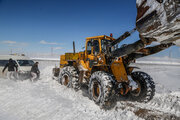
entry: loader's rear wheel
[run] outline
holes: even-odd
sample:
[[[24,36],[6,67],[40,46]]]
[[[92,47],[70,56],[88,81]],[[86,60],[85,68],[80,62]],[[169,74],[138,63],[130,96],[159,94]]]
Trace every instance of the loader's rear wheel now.
[[[112,95],[113,86],[112,82],[113,80],[111,75],[107,73],[100,71],[96,71],[98,72],[95,72],[91,75],[89,85],[89,93],[90,97],[96,104],[100,105],[101,108],[106,108],[108,109],[112,107],[113,93]]]
[[[138,72],[134,72],[131,74],[134,81],[137,83],[138,87],[138,88],[132,91],[130,91],[130,96],[132,99],[133,100],[140,102],[146,102],[150,101],[153,97],[155,93],[155,85],[151,77],[147,74],[146,73],[137,71]]]
[[[93,81],[92,85],[93,83],[93,98],[97,99],[100,95],[101,93],[100,94],[101,91],[100,90],[101,86],[100,85],[97,81]]]
[[[70,81],[69,80],[69,76],[65,74],[64,76],[63,74],[62,83],[63,85],[68,86],[68,85]]]
[[[80,85],[77,72],[75,68],[72,66],[67,66],[65,67],[60,70],[59,79],[60,84],[65,85],[65,86],[75,88],[73,89],[78,90],[80,87]]]

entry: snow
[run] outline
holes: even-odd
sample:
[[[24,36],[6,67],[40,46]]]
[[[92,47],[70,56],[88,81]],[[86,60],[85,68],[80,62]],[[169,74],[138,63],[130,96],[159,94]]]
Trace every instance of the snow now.
[[[180,63],[174,62],[170,62],[162,61],[164,62],[158,61],[138,61],[135,63],[140,64],[151,64],[156,65],[154,64],[163,65],[176,65],[180,66]]]
[[[177,46],[180,46],[180,40],[178,40],[174,42]]]
[[[44,62],[40,61],[41,76],[41,80],[33,83],[27,80],[21,81],[14,81],[0,78],[0,120],[60,120],[72,120],[70,119],[79,120],[110,120],[108,119],[117,120],[123,119],[130,120],[137,120],[146,119],[149,117],[157,116],[157,118],[161,117],[161,119],[165,118],[169,118],[169,116],[175,116],[175,120],[180,118],[180,79],[180,66],[153,65],[141,64],[135,64],[141,68],[141,71],[144,71],[151,75],[155,81],[157,90],[154,98],[147,104],[128,101],[123,99],[117,102],[117,105],[113,109],[109,110],[104,110],[97,106],[93,101],[88,98],[87,91],[83,90],[76,92],[74,90],[61,85],[56,81],[51,79],[51,71],[54,66],[54,62]],[[142,110],[141,114],[138,113]],[[145,113],[142,111],[145,110]]]
[[[143,7],[148,6],[149,6],[149,8],[147,12],[141,17],[142,18],[138,20],[138,21],[142,19],[153,11],[156,10],[160,13],[163,13],[164,9],[163,5],[159,3],[155,0],[148,0],[145,2],[147,3],[143,5]],[[164,19],[166,19],[166,15],[162,16],[161,17],[162,21],[162,25],[166,24],[168,22]],[[145,1],[143,0],[136,0],[136,2],[139,8],[139,6]]]
[[[180,91],[180,65],[176,66],[177,65],[167,65],[161,64],[163,65],[153,64],[137,64],[138,65],[135,65],[141,69],[137,69],[137,71],[143,71],[147,73],[152,77],[155,82],[157,87],[156,90],[158,90],[159,93],[163,92],[172,91]]]
[[[158,18],[151,19],[154,21],[148,26],[146,26],[147,28],[146,32],[141,32],[140,30],[140,34],[145,37],[155,38],[158,42],[162,43],[166,43],[173,42],[178,45],[179,45],[179,42],[176,42],[176,40],[179,40],[179,35],[178,35],[180,31],[179,30],[180,26],[179,21],[180,17],[179,6],[180,5],[179,2],[172,0],[163,0],[163,3],[160,3],[156,0],[146,0],[145,4],[143,4],[142,8],[148,7],[150,7],[149,8],[141,18],[136,21],[137,22],[144,18],[148,15],[154,11],[156,11]],[[137,6],[138,7],[140,7],[145,0],[136,0]],[[152,28],[149,26],[154,26],[156,22],[157,22],[161,24],[155,27],[159,27],[155,29],[148,30],[148,28]]]
[[[137,7],[138,6],[140,6],[141,5],[143,1],[141,0],[136,0]]]
[[[59,61],[61,59],[59,58],[41,58],[31,57],[32,60],[39,61]]]

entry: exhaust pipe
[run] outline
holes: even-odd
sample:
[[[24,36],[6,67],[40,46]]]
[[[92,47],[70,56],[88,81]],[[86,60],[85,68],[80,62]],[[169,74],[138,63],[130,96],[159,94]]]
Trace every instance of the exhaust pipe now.
[[[73,40],[73,52],[75,55],[75,42]]]

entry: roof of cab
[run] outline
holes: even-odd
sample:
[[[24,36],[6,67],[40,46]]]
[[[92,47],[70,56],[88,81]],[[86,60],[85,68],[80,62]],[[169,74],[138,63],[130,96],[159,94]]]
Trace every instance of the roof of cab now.
[[[26,56],[22,55],[18,55],[14,54],[12,55],[0,55],[0,60],[9,60],[11,58],[14,60],[29,60],[30,58]]]
[[[104,35],[99,36],[87,37],[86,40],[99,38],[102,39],[115,40],[115,38]]]

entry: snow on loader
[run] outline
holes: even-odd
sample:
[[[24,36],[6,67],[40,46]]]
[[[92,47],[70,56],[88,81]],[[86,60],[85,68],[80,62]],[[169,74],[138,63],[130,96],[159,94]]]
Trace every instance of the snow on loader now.
[[[73,45],[74,53],[65,53],[65,55],[61,55],[60,62],[60,68],[54,68],[53,70],[55,75],[60,83],[61,84],[76,90],[80,89],[83,84],[87,85],[90,98],[97,104],[104,108],[110,108],[114,101],[117,96],[127,96],[136,101],[141,102],[146,102],[150,101],[153,97],[155,93],[155,85],[151,77],[146,73],[139,71],[133,72],[134,67],[129,64],[133,62],[138,58],[154,54],[170,47],[171,46],[176,44],[179,39],[179,4],[180,4],[179,0],[137,0],[137,9],[138,11],[136,24],[136,28],[129,32],[126,32],[117,39],[113,38],[112,35],[108,36],[105,35],[86,38],[85,51],[77,53],[75,51],[75,46],[73,41]],[[121,46],[119,49],[117,46],[118,44],[132,34],[135,30],[138,30],[140,34],[140,40],[137,41],[131,44]],[[161,44],[154,46],[148,46],[155,41]],[[171,3],[170,7],[166,6]],[[173,9],[175,11],[170,11]]]

